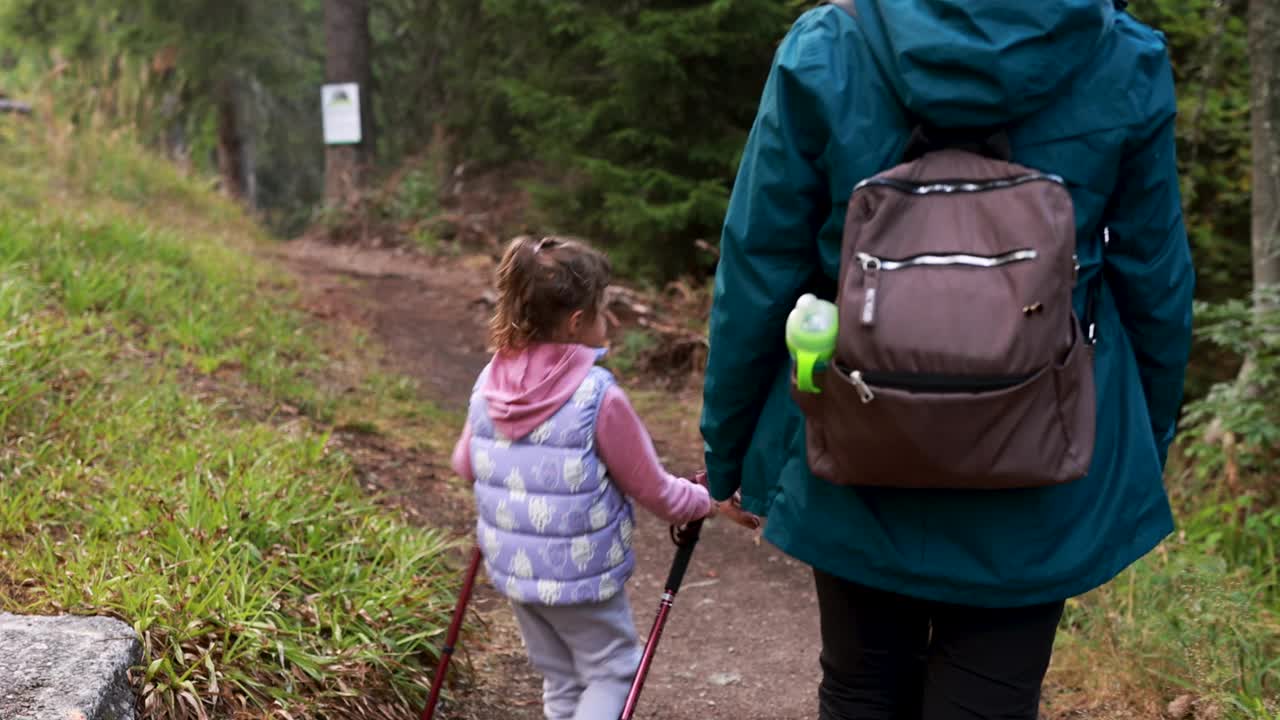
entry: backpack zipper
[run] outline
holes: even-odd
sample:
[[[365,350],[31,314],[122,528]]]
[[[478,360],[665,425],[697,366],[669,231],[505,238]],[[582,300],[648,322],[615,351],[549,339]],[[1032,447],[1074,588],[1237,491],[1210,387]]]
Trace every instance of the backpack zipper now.
[[[1032,374],[1013,376],[957,376],[933,374],[920,374],[881,372],[860,373],[863,382],[884,387],[910,391],[942,393],[970,393],[998,391],[1014,387],[1030,379]]]
[[[865,404],[870,403],[875,397],[867,382],[864,379],[861,371],[854,370],[847,373],[855,388],[858,393],[862,403]]]
[[[865,269],[868,269],[868,264],[873,264],[879,269],[889,271],[918,266],[966,266],[982,268],[992,268],[1016,262],[1031,260],[1038,257],[1038,252],[1033,249],[1020,249],[998,255],[988,256],[959,253],[945,254],[921,254],[898,260],[884,259],[860,252],[855,255]]]
[[[871,326],[874,322],[880,271],[893,271],[925,266],[930,267],[940,267],[957,266],[989,269],[1013,263],[1034,260],[1039,256],[1035,249],[1024,248],[993,256],[987,256],[961,253],[939,254],[921,254],[901,259],[893,260],[878,257],[859,251],[855,256],[864,271],[864,299],[860,322],[865,326]]]
[[[861,321],[864,326],[869,326],[873,324],[878,289],[879,273],[882,263],[881,259],[862,253],[858,253],[858,257],[864,272],[864,301],[861,316]]]
[[[870,403],[875,397],[872,385],[911,392],[952,393],[974,393],[1000,391],[1017,386],[1029,380],[1034,374],[1011,376],[960,376],[883,372],[866,372],[838,367],[851,381],[863,403]]]
[[[1065,186],[1065,181],[1060,176],[1043,173],[1033,173],[1024,175],[993,179],[983,181],[942,179],[926,181],[912,181],[895,178],[879,177],[872,177],[857,183],[852,192],[856,192],[870,186],[880,186],[915,195],[974,193],[1005,189],[1033,182],[1042,181],[1049,182]]]

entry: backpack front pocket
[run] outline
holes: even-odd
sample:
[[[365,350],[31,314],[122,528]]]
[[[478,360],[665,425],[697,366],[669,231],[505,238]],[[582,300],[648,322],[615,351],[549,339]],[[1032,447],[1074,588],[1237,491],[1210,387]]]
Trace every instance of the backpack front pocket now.
[[[863,373],[835,362],[820,377],[821,394],[796,399],[805,411],[808,461],[814,474],[834,484],[909,488],[1000,489],[1054,485],[1078,479],[1087,472],[1093,437],[1091,422],[1067,424],[1070,418],[1093,417],[1092,407],[1081,413],[1078,404],[1094,402],[1081,373],[1091,373],[1091,354],[1084,342],[1077,342],[1066,357],[1028,376],[1001,378],[937,378],[905,383],[904,378]]]
[[[1042,280],[1049,270],[1034,248],[1018,248],[996,253],[928,253],[892,258],[858,252],[854,256],[858,266],[846,276],[841,305],[852,318],[840,339],[840,354],[859,364],[866,373],[877,371],[921,375],[1024,376],[1047,364],[1055,352],[1064,347],[1072,311],[1060,298],[1069,295],[1069,288],[1060,293],[1052,292]]]

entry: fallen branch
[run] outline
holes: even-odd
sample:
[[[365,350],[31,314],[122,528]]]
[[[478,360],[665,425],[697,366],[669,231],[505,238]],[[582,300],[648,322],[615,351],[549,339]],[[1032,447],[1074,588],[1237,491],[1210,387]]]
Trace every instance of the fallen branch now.
[[[606,290],[606,308],[611,309],[618,305],[632,315],[643,317],[650,315],[653,311],[650,307],[640,301],[634,290],[618,285],[610,285]]]
[[[679,295],[680,302],[687,304],[694,304],[697,300],[696,293],[687,283],[682,280],[671,281],[667,286],[667,290],[669,294],[674,294]]]
[[[487,226],[473,216],[458,212],[450,212],[441,214],[424,221],[430,225],[437,226],[451,227],[455,234],[468,233],[492,245],[496,245],[498,241],[495,233],[490,230]]]
[[[671,337],[679,341],[687,342],[709,347],[709,340],[703,335],[693,331],[659,322],[648,318],[639,318],[638,324],[659,334]]]

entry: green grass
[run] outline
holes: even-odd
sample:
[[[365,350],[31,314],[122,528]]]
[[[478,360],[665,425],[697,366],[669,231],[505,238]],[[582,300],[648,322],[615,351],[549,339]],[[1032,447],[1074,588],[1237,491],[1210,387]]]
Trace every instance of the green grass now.
[[[1111,583],[1068,604],[1055,661],[1054,677],[1085,697],[1150,713],[1163,710],[1170,701],[1185,694],[1195,699],[1198,717],[1249,720],[1280,720],[1280,525],[1280,508],[1265,508],[1248,496],[1224,499],[1222,492],[1193,480],[1189,473],[1171,472],[1171,492],[1178,510],[1178,533]]]
[[[251,250],[264,239],[256,226],[209,188],[121,138],[70,135],[60,128],[0,118],[0,611],[102,613],[122,618],[141,634],[145,657],[135,676],[150,718],[187,718],[290,713],[292,717],[411,717],[419,702],[455,592],[456,574],[447,562],[448,541],[442,533],[411,528],[358,489],[350,460],[329,450],[323,422],[349,413],[338,393],[313,380],[329,360],[297,311],[286,282]],[[258,409],[294,405],[313,420],[281,429],[264,413],[192,386],[200,380],[247,387]],[[381,376],[365,382],[367,392],[391,395],[410,406],[409,388]]]
[[[1109,684],[1129,702],[1148,699],[1150,708],[1161,708],[1179,695],[1190,695],[1205,707],[1217,707],[1218,717],[1263,720],[1280,719],[1280,627],[1273,609],[1267,607],[1263,590],[1248,567],[1232,567],[1216,556],[1175,541],[1170,549],[1150,555],[1107,586],[1069,603],[1057,653],[1064,658],[1060,676],[1078,684],[1086,695],[1105,696],[1102,686]]]

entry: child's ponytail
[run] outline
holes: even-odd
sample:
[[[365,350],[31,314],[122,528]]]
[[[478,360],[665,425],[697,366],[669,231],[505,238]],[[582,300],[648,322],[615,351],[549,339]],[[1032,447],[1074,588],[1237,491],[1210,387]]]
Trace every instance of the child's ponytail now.
[[[531,343],[550,339],[564,319],[577,310],[584,310],[591,318],[598,311],[611,275],[610,265],[604,255],[580,242],[557,237],[534,238],[520,235],[509,244],[497,271],[497,306],[490,323],[490,342],[493,350],[521,350]]]

